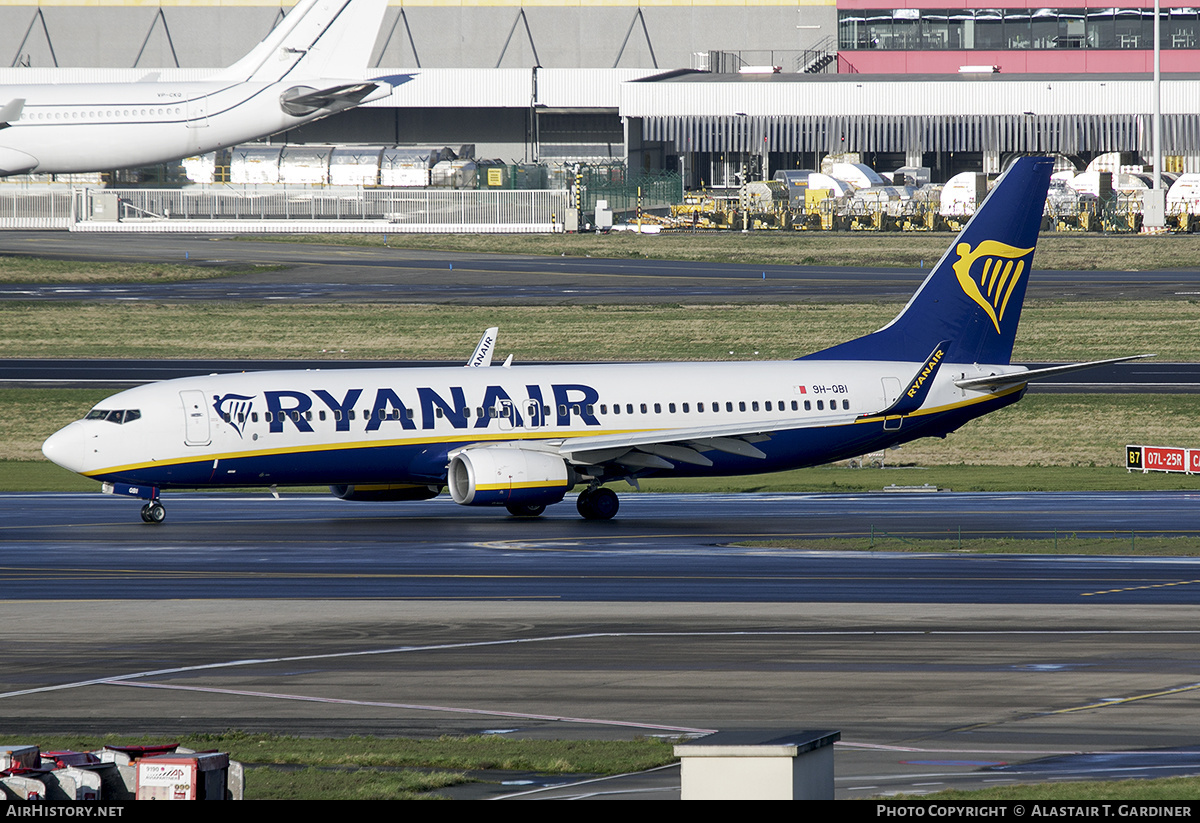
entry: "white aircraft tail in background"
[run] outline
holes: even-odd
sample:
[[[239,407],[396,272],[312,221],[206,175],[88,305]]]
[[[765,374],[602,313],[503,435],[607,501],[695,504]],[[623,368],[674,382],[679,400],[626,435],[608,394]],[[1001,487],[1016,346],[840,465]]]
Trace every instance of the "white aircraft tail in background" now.
[[[390,94],[394,84],[407,81],[407,77],[363,79],[388,0],[301,0],[264,40],[237,63],[200,82],[159,81],[154,73],[135,83],[55,84],[0,87],[0,176],[30,172],[61,173],[101,171],[155,164],[212,151],[274,134]]]

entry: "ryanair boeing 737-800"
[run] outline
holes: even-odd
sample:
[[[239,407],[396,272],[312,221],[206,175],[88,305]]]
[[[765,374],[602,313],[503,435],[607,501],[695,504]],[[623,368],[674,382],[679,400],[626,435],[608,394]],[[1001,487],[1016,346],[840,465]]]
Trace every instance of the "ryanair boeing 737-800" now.
[[[335,495],[350,500],[428,499],[447,487],[456,504],[505,507],[515,516],[535,516],[579,485],[578,510],[587,519],[613,518],[619,499],[605,484],[648,477],[751,474],[822,464],[928,436],[945,436],[968,421],[1018,401],[1030,380],[1111,361],[1030,370],[1009,364],[1053,164],[1046,158],[1022,158],[1008,171],[897,318],[876,332],[793,361],[587,365],[491,366],[494,330],[485,336],[467,368],[281,371],[216,375],[164,381],[115,394],[47,440],[42,451],[59,466],[104,482],[106,491],[144,498],[143,520],[159,523],[165,516],[160,489],[328,484]]]
[[[228,147],[274,134],[390,94],[394,84],[409,78],[362,79],[388,0],[301,0],[259,45],[234,65],[198,82],[159,81],[155,73],[135,83],[56,84],[0,86],[0,174],[89,172],[156,164]]]

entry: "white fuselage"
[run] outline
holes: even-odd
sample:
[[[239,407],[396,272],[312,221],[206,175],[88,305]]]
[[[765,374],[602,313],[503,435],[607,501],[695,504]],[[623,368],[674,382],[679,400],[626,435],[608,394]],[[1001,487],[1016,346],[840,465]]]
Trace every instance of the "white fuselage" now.
[[[328,110],[300,116],[285,112],[279,97],[298,83],[172,82],[150,82],[123,84],[7,86],[0,90],[5,98],[26,100],[20,118],[0,131],[0,173],[46,172],[65,173],[103,170],[155,164],[220,149],[282,131],[329,114]]]
[[[942,414],[959,414],[965,420],[991,409],[998,395],[956,388],[952,378],[980,373],[979,366],[944,365],[921,410],[895,430],[877,412],[891,404],[921,365],[913,362],[783,362],[647,364],[287,371],[215,375],[166,381],[121,392],[94,407],[102,412],[137,410],[136,419],[120,423],[97,416],[71,424],[47,441],[46,454],[58,464],[91,477],[164,486],[327,484],[382,482],[443,482],[449,451],[466,446],[497,442],[552,449],[570,459],[575,444],[621,435],[663,433],[663,441],[704,442],[708,437],[749,437],[763,458],[703,451],[715,462],[711,467],[676,461],[666,475],[747,473],[823,463],[918,436]]]

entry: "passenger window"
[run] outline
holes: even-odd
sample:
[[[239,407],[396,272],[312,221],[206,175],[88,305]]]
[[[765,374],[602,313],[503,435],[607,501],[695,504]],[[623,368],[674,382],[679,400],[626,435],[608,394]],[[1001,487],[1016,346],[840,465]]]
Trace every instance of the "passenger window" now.
[[[705,410],[704,405],[706,405],[702,402],[698,402],[700,403],[697,403],[697,411],[702,413]],[[686,409],[686,404],[685,406],[685,411]]]
[[[765,411],[772,411],[772,402],[770,401],[765,401]]]
[[[607,413],[607,405],[605,404],[601,404],[600,407],[600,411],[601,415],[606,415]]]
[[[323,409],[322,411],[319,411],[318,416],[320,421],[325,421],[326,419],[326,413]],[[241,417],[241,415],[238,416]]]
[[[668,404],[668,409],[669,413],[675,413],[676,411],[676,404],[672,403]]]
[[[641,404],[640,405],[640,410],[642,414],[646,414],[648,410],[647,405],[643,403]]]
[[[621,412],[621,408],[620,404],[613,404],[613,413],[618,416]],[[603,405],[602,408],[603,411]]]
[[[558,407],[558,416],[566,416],[568,413],[567,405],[561,404]]]
[[[689,413],[689,404],[687,403],[683,403],[682,406],[682,410],[684,414]]]
[[[628,414],[632,414],[634,413],[634,409],[633,404],[626,404],[626,413]]]
[[[258,413],[256,412],[251,412],[251,422],[257,423],[258,421]]]
[[[849,410],[850,406],[848,399],[843,399],[842,404],[843,411],[844,410]]]
[[[798,409],[798,402],[794,400],[792,401],[791,402],[791,410],[793,411],[797,411]]]
[[[654,412],[657,414],[661,414],[662,408],[660,403],[655,403],[654,406]]]
[[[804,403],[804,410],[806,411],[810,411],[812,407],[811,406],[811,401],[809,400],[805,400]]]
[[[727,401],[725,405],[726,405],[726,411],[728,412],[732,412],[733,410],[733,406],[732,402],[728,401]]]
[[[593,416],[594,414],[594,407],[591,403],[585,406],[586,415]]]
[[[818,400],[817,403],[817,410],[824,410],[824,404],[823,400]]]
[[[443,411],[441,407],[435,407],[435,416],[440,419],[444,417]]]
[[[739,411],[743,411],[742,412],[746,411],[746,403],[743,401],[739,401]]]

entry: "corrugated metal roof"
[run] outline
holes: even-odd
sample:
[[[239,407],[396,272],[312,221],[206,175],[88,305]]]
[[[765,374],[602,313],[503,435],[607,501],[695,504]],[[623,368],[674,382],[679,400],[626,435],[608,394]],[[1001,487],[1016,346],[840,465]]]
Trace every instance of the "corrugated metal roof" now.
[[[622,84],[620,110],[622,116],[645,117],[661,116],[796,115],[930,116],[945,115],[1113,115],[1150,114],[1152,81],[1144,75],[1115,75],[1076,77],[1026,75],[971,78],[941,76],[906,78],[853,75],[777,75],[747,78],[724,75],[687,75],[654,82],[629,82]],[[1200,75],[1171,75],[1162,84],[1162,112],[1169,114],[1191,114],[1200,95]]]
[[[861,151],[905,152],[948,151],[1050,152],[1069,153],[1148,150],[1151,118],[1145,115],[939,115],[931,116],[849,115],[709,116],[651,116],[642,120],[643,138],[671,144],[677,152],[704,151],[811,151],[820,152]],[[1164,147],[1168,153],[1179,154],[1200,152],[1200,114],[1164,117]]]

